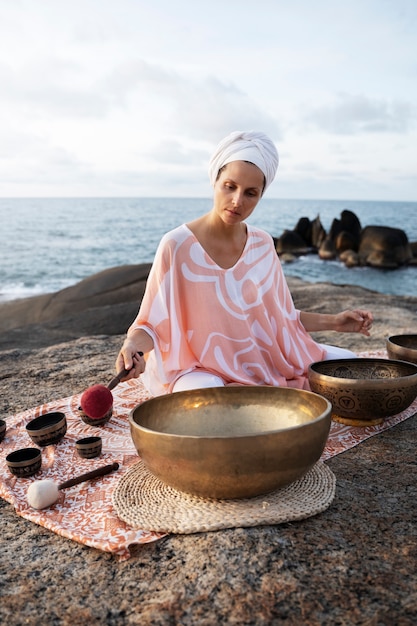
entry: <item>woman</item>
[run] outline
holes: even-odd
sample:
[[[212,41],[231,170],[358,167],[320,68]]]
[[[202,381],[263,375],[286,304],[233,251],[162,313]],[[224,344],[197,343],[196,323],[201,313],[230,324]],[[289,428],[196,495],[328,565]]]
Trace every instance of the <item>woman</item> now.
[[[264,192],[274,179],[278,165],[278,154],[272,141],[262,132],[237,132],[231,134],[220,143],[211,158],[209,172],[214,191],[213,207],[210,212],[167,233],[162,239],[157,251],[137,318],[130,328],[116,361],[117,370],[128,369],[130,373],[124,380],[141,375],[145,386],[153,396],[182,390],[234,384],[288,386],[308,389],[307,369],[310,363],[324,359],[356,356],[349,351],[316,343],[308,333],[315,331],[333,330],[343,332],[358,332],[368,336],[373,320],[371,313],[361,310],[345,311],[335,315],[301,312],[295,309],[271,236],[262,230],[246,224],[245,220],[251,215]]]

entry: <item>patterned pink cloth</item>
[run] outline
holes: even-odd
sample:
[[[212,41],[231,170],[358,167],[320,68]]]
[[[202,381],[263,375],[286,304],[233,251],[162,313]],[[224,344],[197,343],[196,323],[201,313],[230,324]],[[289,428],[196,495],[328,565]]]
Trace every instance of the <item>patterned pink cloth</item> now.
[[[209,257],[187,225],[182,225],[164,236],[158,249],[138,316],[131,328],[143,328],[153,337],[156,349],[149,354],[146,370],[142,377],[145,386],[153,396],[169,392],[179,376],[194,370],[206,371],[221,377],[226,384],[233,383],[307,388],[307,368],[310,363],[324,359],[324,349],[315,342],[300,322],[300,313],[296,310],[270,234],[249,225],[246,246],[237,263],[230,269],[222,269]]]
[[[130,557],[130,545],[152,542],[165,535],[131,528],[116,516],[112,507],[112,493],[121,477],[138,459],[130,434],[128,415],[133,408],[150,397],[139,380],[132,380],[121,384],[113,390],[114,402],[113,418],[102,428],[88,426],[81,421],[78,410],[80,395],[48,403],[7,418],[6,438],[0,443],[0,496],[14,507],[17,514],[62,536],[88,546],[118,555],[122,560]],[[19,480],[11,475],[7,467],[5,458],[9,452],[33,445],[25,430],[25,426],[29,420],[48,411],[63,411],[67,416],[68,430],[65,436],[59,443],[42,449],[42,469],[34,476]],[[116,461],[120,464],[119,470],[101,478],[61,491],[58,502],[47,509],[37,511],[28,505],[26,497],[27,488],[33,481],[49,478],[59,483],[72,477]],[[322,457],[324,461],[401,422],[417,412],[417,398],[408,409],[376,426],[364,427],[350,427],[332,421],[330,434]],[[100,458],[88,460],[79,459],[75,449],[75,441],[79,438],[99,434],[103,440],[103,452]],[[387,357],[384,351],[363,353],[358,356]]]

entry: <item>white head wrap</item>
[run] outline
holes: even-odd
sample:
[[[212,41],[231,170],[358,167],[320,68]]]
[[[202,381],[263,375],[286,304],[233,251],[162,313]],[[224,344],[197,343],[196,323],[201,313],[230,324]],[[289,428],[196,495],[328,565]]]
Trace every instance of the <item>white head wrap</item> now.
[[[263,173],[265,177],[265,191],[274,179],[278,167],[279,159],[277,150],[274,144],[267,135],[261,132],[251,131],[234,131],[222,140],[216,148],[210,160],[209,167],[209,175],[211,184],[214,186],[220,169],[226,164],[237,160],[248,161],[256,165]]]

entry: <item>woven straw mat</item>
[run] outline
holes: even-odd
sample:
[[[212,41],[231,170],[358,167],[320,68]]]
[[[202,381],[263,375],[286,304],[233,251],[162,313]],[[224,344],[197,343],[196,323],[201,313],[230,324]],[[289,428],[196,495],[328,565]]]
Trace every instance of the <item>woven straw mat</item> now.
[[[271,525],[308,518],[321,512],[329,507],[335,495],[336,481],[334,474],[322,461],[318,461],[302,478],[285,487],[264,495],[251,498],[240,499],[220,500],[198,497],[177,490],[163,483],[148,470],[142,460],[129,469],[117,484],[112,497],[114,510],[119,518],[134,528],[138,528],[160,532],[184,534],[218,530],[227,528],[263,525]]]

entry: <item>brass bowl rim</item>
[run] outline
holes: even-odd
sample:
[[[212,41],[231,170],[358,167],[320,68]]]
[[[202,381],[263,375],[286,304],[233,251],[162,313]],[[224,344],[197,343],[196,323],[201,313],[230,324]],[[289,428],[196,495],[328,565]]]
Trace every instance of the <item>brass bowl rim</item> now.
[[[374,384],[386,386],[389,381],[392,381],[398,383],[399,380],[404,379],[410,380],[415,376],[417,380],[417,365],[405,360],[380,358],[364,357],[365,358],[358,357],[357,359],[353,358],[341,359],[331,359],[315,362],[309,365],[308,372],[309,379],[311,372],[324,377],[331,382],[336,381],[340,384],[360,382],[368,382]],[[398,364],[410,366],[416,370],[413,373],[401,375],[401,376],[389,378],[353,378],[334,376],[314,368],[325,363],[345,362],[361,361],[362,363],[367,362],[387,364]]]
[[[29,466],[38,462],[42,457],[42,452],[37,448],[28,447],[15,450],[9,453],[6,457],[6,462],[9,467],[17,468]],[[26,453],[27,457],[20,460],[15,460],[15,459],[25,455]]]
[[[26,425],[26,429],[28,433],[35,436],[44,434],[48,433],[51,429],[55,429],[63,426],[66,422],[66,417],[65,413],[58,411],[52,411],[38,416],[30,420]],[[46,417],[56,415],[56,418],[52,419],[50,423],[46,423],[42,426],[38,426],[38,424],[41,424],[43,419],[47,422]]]
[[[387,343],[389,343],[395,346],[396,347],[405,349],[415,351],[417,352],[417,334],[415,333],[408,333],[406,334],[398,334],[390,336],[387,339]],[[415,338],[416,340],[416,346],[415,348],[403,345],[403,344],[397,342],[397,340],[402,339],[407,339],[410,338]]]
[[[99,436],[92,435],[90,436],[82,437],[76,441],[76,447],[84,448],[87,447],[98,447],[103,444],[102,443],[102,438]]]
[[[308,390],[292,388],[287,387],[283,389],[290,389],[295,392],[300,391],[307,395],[318,396],[326,403],[326,407],[321,414],[307,422],[288,427],[265,431],[260,431],[256,433],[252,433],[237,435],[205,435],[177,434],[148,428],[137,423],[134,419],[133,415],[138,408],[151,403],[153,400],[164,401],[163,398],[168,398],[173,394],[168,394],[148,399],[132,408],[129,414],[129,423],[144,432],[158,435],[184,439],[185,438],[192,440],[197,439],[215,440],[219,439],[224,440],[233,440],[254,438],[267,436],[300,429],[308,425],[317,423],[319,421],[327,418],[331,418],[332,405],[330,401],[322,395]],[[190,394],[197,389],[175,393],[176,396],[180,394]],[[263,388],[272,389],[269,386],[258,386],[259,389]],[[278,386],[276,389],[280,389]]]

